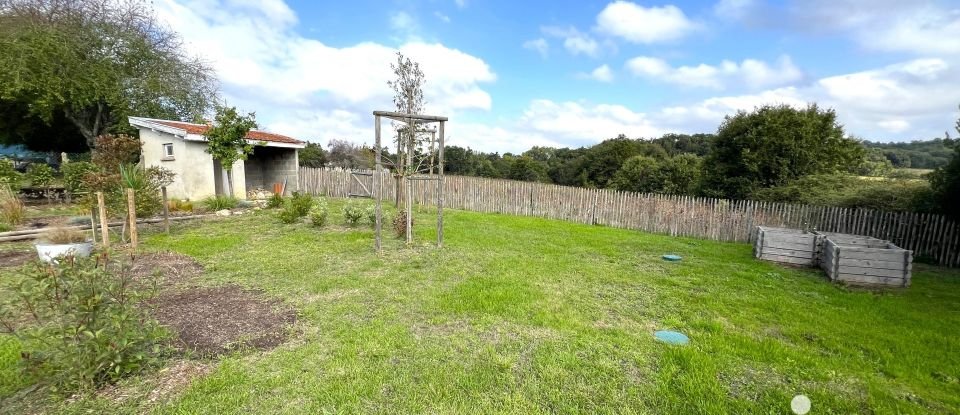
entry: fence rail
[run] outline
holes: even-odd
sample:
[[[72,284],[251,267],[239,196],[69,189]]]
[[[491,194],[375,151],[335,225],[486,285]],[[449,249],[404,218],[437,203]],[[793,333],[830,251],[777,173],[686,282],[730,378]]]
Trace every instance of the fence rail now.
[[[589,189],[548,184],[461,176],[444,176],[444,206],[449,208],[540,217],[638,230],[680,236],[686,236],[723,241],[752,242],[757,225],[785,227],[866,235],[891,241],[902,248],[914,251],[915,257],[924,258],[941,265],[960,266],[960,224],[941,215],[804,205],[796,204],[621,192],[608,189]],[[299,186],[302,191],[334,197],[347,197],[360,192],[360,180],[370,189],[374,176],[364,176],[353,179],[349,170],[301,168]],[[432,205],[436,202],[438,182],[434,181],[413,181],[413,200],[419,204]],[[393,201],[398,187],[392,176],[383,172],[383,199]]]

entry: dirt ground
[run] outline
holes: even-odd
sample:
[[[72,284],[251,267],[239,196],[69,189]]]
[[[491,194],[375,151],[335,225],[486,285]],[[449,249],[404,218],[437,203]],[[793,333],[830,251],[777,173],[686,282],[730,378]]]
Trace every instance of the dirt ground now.
[[[179,350],[193,352],[203,356],[215,356],[234,350],[246,348],[270,349],[284,342],[287,336],[287,327],[296,321],[296,312],[284,306],[278,301],[265,299],[261,292],[230,285],[212,287],[191,287],[163,292],[150,301],[151,316],[177,333],[174,344]]]
[[[0,267],[6,268],[9,267],[18,267],[23,265],[32,260],[39,259],[36,250],[10,250],[8,251],[0,251]]]

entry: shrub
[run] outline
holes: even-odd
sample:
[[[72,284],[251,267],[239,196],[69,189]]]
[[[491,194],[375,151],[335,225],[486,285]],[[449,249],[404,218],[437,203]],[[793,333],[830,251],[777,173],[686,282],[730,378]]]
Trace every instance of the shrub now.
[[[33,163],[28,166],[26,170],[26,177],[30,182],[31,186],[44,188],[48,186],[53,182],[54,176],[54,170],[48,165],[40,163]]]
[[[194,209],[192,202],[188,200],[179,200],[176,199],[168,201],[168,210],[172,212],[192,212]]]
[[[85,242],[88,238],[84,233],[74,228],[54,227],[42,233],[42,239],[48,243],[53,244],[69,244]]]
[[[312,196],[308,194],[299,192],[293,192],[289,202],[289,208],[293,209],[293,210],[298,217],[305,217],[309,212],[314,203]]]
[[[239,202],[236,197],[225,195],[209,196],[201,202],[208,211],[216,211],[235,208]]]
[[[372,204],[368,205],[365,209],[365,214],[368,221],[371,225],[371,226],[375,226],[376,222],[376,206]]]
[[[3,223],[13,226],[20,224],[23,220],[25,215],[25,210],[22,202],[15,191],[9,186],[0,184],[0,218],[2,218]]]
[[[284,203],[283,195],[278,193],[274,193],[267,201],[266,207],[272,209],[282,207]]]
[[[347,224],[351,226],[356,226],[365,216],[365,210],[363,206],[359,203],[353,200],[350,200],[343,206],[342,211],[344,219]]]
[[[325,225],[327,221],[329,212],[327,204],[324,199],[321,198],[311,207],[308,215],[310,219],[312,224],[319,227]]]
[[[82,192],[87,190],[84,184],[84,177],[89,173],[97,171],[97,166],[92,163],[83,161],[77,162],[69,162],[61,165],[61,171],[63,175],[65,189],[72,194]]]
[[[166,333],[157,323],[150,319],[139,303],[150,296],[151,290],[137,289],[127,264],[111,260],[108,253],[102,252],[87,258],[67,258],[54,265],[37,262],[21,269],[18,287],[7,287],[18,294],[0,307],[0,320],[5,330],[15,335],[22,344],[22,359],[25,372],[41,382],[47,383],[55,391],[67,393],[79,390],[89,390],[156,365],[165,349],[161,343]]]
[[[302,216],[298,215],[295,209],[292,208],[288,203],[278,214],[278,217],[282,223],[291,224],[296,222],[302,218]]]
[[[22,175],[16,170],[13,162],[8,159],[0,159],[0,185],[6,185],[16,192],[21,188],[20,183]]]
[[[400,210],[394,218],[392,222],[393,228],[397,237],[406,237],[406,210]],[[411,218],[411,228],[413,224],[413,218]]]
[[[96,138],[96,145],[91,154],[91,161],[98,166],[104,171],[111,174],[119,173],[119,169],[121,165],[130,164],[135,164],[139,158],[141,147],[141,142],[135,138],[121,134],[119,135],[101,135]]]

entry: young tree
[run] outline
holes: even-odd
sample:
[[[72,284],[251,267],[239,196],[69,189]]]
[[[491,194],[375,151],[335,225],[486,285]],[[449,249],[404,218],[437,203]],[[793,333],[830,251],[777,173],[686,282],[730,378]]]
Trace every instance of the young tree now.
[[[74,138],[93,148],[96,136],[124,127],[128,115],[176,119],[189,119],[208,110],[216,94],[214,73],[204,62],[187,54],[178,35],[159,23],[147,1],[61,0],[0,0],[0,96],[6,106],[13,105],[27,116],[21,118],[28,127],[41,132],[45,124],[60,132],[65,121],[73,125],[76,132]],[[42,134],[0,134],[4,140],[16,140],[36,148],[32,141],[48,139]],[[5,126],[4,130],[15,131],[17,126]]]
[[[425,77],[418,63],[411,60],[398,51],[396,63],[390,65],[396,78],[387,82],[394,92],[393,102],[398,113],[409,114],[413,115],[422,113],[426,101],[423,92]],[[397,132],[397,160],[395,160],[397,188],[401,189],[401,178],[413,174],[414,158],[418,142],[418,135],[422,132],[411,119],[406,124],[394,125]],[[399,190],[396,194],[396,205],[401,206],[401,193]]]
[[[939,168],[930,174],[930,183],[940,207],[941,212],[955,219],[960,220],[960,142],[957,140],[952,140],[952,144],[954,148],[954,153],[949,163],[945,166]],[[960,134],[960,119],[957,119],[956,128]]]
[[[660,163],[652,157],[637,155],[628,159],[623,163],[621,168],[615,173],[610,181],[610,187],[618,190],[647,193],[659,191],[662,187],[662,183],[659,176]]]
[[[254,145],[247,141],[246,137],[249,131],[257,127],[254,113],[250,113],[244,116],[239,114],[235,107],[218,106],[216,108],[216,114],[214,123],[204,134],[208,141],[207,152],[216,160],[220,162],[224,175],[224,180],[230,196],[234,195],[232,168],[236,161],[245,160],[253,151]]]
[[[750,113],[742,111],[733,116],[727,116],[719,128],[710,152],[704,161],[704,190],[705,195],[732,198],[747,198],[754,189],[784,184],[792,179],[811,174],[821,174],[847,170],[852,166],[858,166],[864,154],[864,148],[857,140],[845,138],[842,126],[837,121],[836,113],[832,109],[824,110],[813,104],[804,109],[796,109],[786,105],[760,107]]]

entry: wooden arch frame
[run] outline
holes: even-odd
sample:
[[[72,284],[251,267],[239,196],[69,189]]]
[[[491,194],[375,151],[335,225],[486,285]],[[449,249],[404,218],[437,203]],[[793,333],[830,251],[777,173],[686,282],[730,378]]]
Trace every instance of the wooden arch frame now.
[[[386,111],[374,111],[375,125],[375,176],[372,187],[375,200],[375,249],[378,254],[382,252],[381,234],[382,230],[382,200],[383,178],[381,134],[381,123],[383,118],[414,126],[424,124],[439,123],[437,156],[438,162],[438,176],[414,177],[408,174],[403,176],[407,190],[407,200],[405,204],[407,222],[406,227],[406,239],[408,243],[412,242],[412,180],[436,180],[438,189],[437,194],[437,247],[443,247],[443,213],[444,191],[444,150],[445,124],[449,118],[442,116],[408,114]]]

